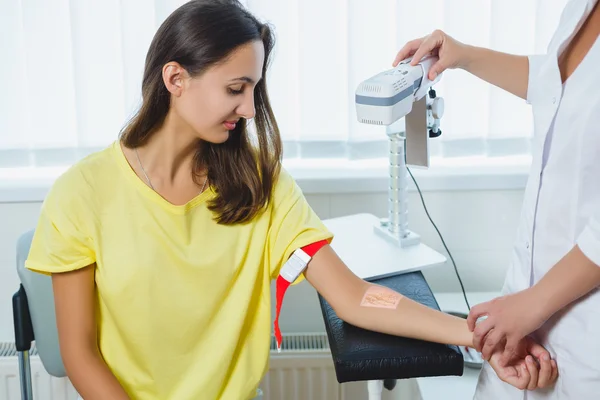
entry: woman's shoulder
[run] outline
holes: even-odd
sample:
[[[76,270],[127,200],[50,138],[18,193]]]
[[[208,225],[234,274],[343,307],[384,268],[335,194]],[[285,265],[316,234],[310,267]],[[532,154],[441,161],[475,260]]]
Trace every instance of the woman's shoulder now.
[[[294,178],[289,171],[284,168],[281,164],[279,170],[274,183],[273,193],[276,199],[281,199],[286,197],[292,194],[297,194],[302,193],[296,182]]]
[[[279,172],[278,173],[276,181],[275,179],[276,185],[282,185],[286,186],[294,185],[295,181],[293,177],[290,173],[284,166],[280,164]]]
[[[87,198],[102,189],[102,182],[108,181],[111,176],[114,180],[115,174],[114,156],[112,156],[113,144],[103,149],[91,153],[85,156],[70,166],[61,174],[57,178],[54,182],[47,196],[62,201],[68,199]]]
[[[302,190],[296,181],[296,180],[290,171],[281,166],[278,174],[274,182],[274,186],[272,194],[272,199],[270,203],[271,214],[278,215],[285,215],[286,212],[293,208],[304,207],[308,205],[307,201]]]

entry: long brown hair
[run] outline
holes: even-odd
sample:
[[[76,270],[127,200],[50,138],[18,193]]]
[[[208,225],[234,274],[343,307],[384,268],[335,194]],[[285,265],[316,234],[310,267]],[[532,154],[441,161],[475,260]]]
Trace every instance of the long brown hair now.
[[[246,223],[263,210],[270,201],[274,185],[280,172],[282,145],[278,127],[268,98],[266,74],[274,44],[274,36],[268,24],[261,23],[236,0],[192,0],[174,11],[162,24],[153,38],[147,54],[142,84],[142,105],[137,113],[124,128],[120,135],[122,143],[130,149],[144,145],[163,122],[169,110],[170,96],[162,80],[162,67],[170,61],[178,62],[192,77],[197,76],[211,66],[226,59],[236,48],[251,41],[262,40],[266,54],[261,78],[254,90],[256,143],[252,142],[245,119],[241,119],[227,141],[221,144],[201,142],[194,157],[193,179],[197,182],[199,172],[206,168],[208,172],[208,179],[216,195],[209,203],[209,209],[214,212],[216,221],[222,224]]]

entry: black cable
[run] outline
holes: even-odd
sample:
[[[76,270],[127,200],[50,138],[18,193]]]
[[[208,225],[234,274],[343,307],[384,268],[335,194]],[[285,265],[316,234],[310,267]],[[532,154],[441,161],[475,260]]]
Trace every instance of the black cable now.
[[[438,234],[445,249],[449,256],[451,260],[456,273],[456,275],[460,284],[465,301],[467,306],[470,312],[471,308],[467,298],[466,293],[455,262],[454,259],[445,242],[442,235],[434,222],[431,217],[426,206],[422,193],[411,171],[407,165],[407,170],[411,177],[416,187],[418,192],[425,212],[429,220]]]

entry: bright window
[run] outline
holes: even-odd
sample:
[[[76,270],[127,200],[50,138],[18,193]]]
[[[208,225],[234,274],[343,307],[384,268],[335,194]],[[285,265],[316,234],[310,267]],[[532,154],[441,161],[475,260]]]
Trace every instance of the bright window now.
[[[463,42],[519,54],[541,53],[545,51],[566,0],[506,0],[502,1],[478,0],[440,1],[436,0],[246,0],[245,4],[262,19],[270,21],[275,27],[277,42],[274,61],[269,78],[271,99],[285,142],[286,157],[358,159],[386,156],[384,128],[358,124],[354,110],[354,91],[359,82],[390,67],[397,50],[407,41],[440,28]],[[0,68],[0,167],[56,166],[72,163],[84,155],[110,143],[139,104],[143,64],[147,48],[156,29],[166,16],[183,2],[179,0],[74,1],[64,0],[4,1],[0,7],[0,53],[4,56]],[[461,71],[447,71],[436,90],[445,100],[446,112],[442,122],[443,135],[435,141],[434,155],[443,157],[512,155],[527,153],[532,129],[530,110],[526,103]]]

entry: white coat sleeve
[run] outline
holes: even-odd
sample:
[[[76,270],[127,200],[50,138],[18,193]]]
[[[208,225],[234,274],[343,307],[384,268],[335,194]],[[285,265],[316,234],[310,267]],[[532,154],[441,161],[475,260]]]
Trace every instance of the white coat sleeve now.
[[[528,70],[528,82],[527,89],[526,102],[529,104],[535,103],[535,99],[539,97],[536,92],[541,85],[536,82],[538,78],[538,73],[541,66],[546,59],[546,55],[529,55],[528,58],[529,65]]]
[[[577,245],[586,256],[595,264],[600,267],[600,212],[595,214],[595,216],[590,219],[582,232],[577,239]]]

